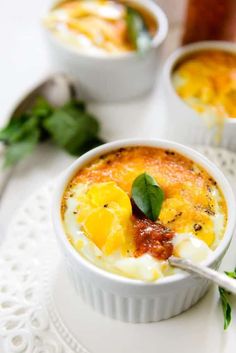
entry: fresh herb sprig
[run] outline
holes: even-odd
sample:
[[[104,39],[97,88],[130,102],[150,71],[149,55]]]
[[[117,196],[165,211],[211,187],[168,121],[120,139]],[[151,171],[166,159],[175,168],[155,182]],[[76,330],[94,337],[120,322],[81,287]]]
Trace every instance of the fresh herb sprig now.
[[[143,173],[136,178],[133,183],[131,192],[133,201],[140,211],[141,210],[146,217],[153,221],[156,221],[160,213],[162,204],[164,200],[164,193],[153,177],[146,173]]]
[[[232,312],[230,302],[230,293],[228,292],[224,289],[220,287],[219,286],[220,299],[223,313],[224,319],[224,330],[226,330],[229,326],[231,322],[232,314]],[[236,267],[233,272],[225,272],[225,274],[234,279],[236,279]]]
[[[151,47],[151,41],[152,39],[145,22],[143,18],[139,12],[132,8],[128,6],[127,5],[126,25],[127,23],[128,36],[130,41],[136,50],[140,52],[143,52],[147,50]]]
[[[15,164],[32,152],[39,143],[45,140],[51,140],[58,146],[73,155],[79,155],[92,148],[102,143],[101,139],[98,137],[99,129],[98,121],[91,114],[87,112],[85,104],[82,101],[72,100],[58,108],[51,105],[46,99],[39,97],[31,109],[17,117],[12,117],[6,127],[0,130],[0,140],[6,145],[5,157],[5,161],[4,165],[7,167]]]

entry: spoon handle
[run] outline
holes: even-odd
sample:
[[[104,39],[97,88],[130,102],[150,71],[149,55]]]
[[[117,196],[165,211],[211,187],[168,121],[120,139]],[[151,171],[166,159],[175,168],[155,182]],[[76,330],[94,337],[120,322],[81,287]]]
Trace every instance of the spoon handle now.
[[[228,291],[234,294],[236,294],[236,280],[233,279],[227,276],[226,274],[218,272],[217,271],[207,267],[197,264],[195,264],[189,260],[184,259],[171,256],[169,259],[169,263],[173,266],[187,271],[192,273],[197,274],[201,277],[205,278],[212,281],[213,282]]]

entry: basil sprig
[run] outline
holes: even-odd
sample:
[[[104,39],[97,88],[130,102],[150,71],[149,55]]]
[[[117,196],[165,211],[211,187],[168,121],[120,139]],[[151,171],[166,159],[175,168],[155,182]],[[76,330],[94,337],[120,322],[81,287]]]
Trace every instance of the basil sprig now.
[[[231,322],[231,309],[230,300],[229,298],[231,294],[224,289],[220,287],[219,286],[220,299],[223,313],[224,319],[224,330],[226,330],[230,324]],[[225,274],[234,279],[236,279],[236,267],[233,272],[225,272]]]
[[[5,146],[5,167],[11,166],[18,162],[32,152],[41,141],[50,140],[55,144],[69,153],[77,156],[94,147],[102,143],[99,137],[99,124],[95,117],[88,112],[84,102],[76,100],[72,100],[60,107],[53,107],[48,101],[39,96],[35,103],[31,109],[16,117],[12,117],[9,122],[4,128],[0,130],[0,140]]]
[[[133,201],[140,211],[141,210],[151,221],[156,221],[160,213],[162,204],[164,199],[164,192],[156,182],[154,178],[146,173],[143,173],[136,178],[133,183],[131,192]]]
[[[127,12],[126,21],[127,25],[128,35],[130,41],[137,51],[142,52],[146,51],[147,50],[151,47],[151,36],[146,25],[144,20],[140,13],[134,9],[128,6],[127,7]]]
[[[226,330],[230,324],[231,320],[231,307],[229,301],[229,293],[223,289],[224,288],[219,287],[220,299],[223,313],[224,319],[224,330]]]

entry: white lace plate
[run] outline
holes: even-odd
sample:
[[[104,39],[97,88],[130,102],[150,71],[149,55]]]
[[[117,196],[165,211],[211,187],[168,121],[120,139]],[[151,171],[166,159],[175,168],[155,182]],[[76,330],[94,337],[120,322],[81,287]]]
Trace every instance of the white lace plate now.
[[[201,301],[191,309],[179,316],[166,321],[150,324],[127,324],[110,320],[93,311],[79,300],[71,286],[63,267],[63,263],[57,246],[50,220],[50,208],[52,184],[38,191],[28,200],[15,216],[3,245],[0,250],[0,353],[69,353],[73,352],[82,353],[136,353],[164,351],[166,353],[176,352],[187,353],[230,353],[234,351],[236,334],[235,332],[236,316],[227,332],[223,332],[223,321],[217,289],[213,287]],[[215,149],[207,147],[198,147],[200,151],[219,166],[228,178],[236,191],[236,154],[220,149]],[[233,269],[236,263],[236,239],[234,239],[222,265],[222,269]]]

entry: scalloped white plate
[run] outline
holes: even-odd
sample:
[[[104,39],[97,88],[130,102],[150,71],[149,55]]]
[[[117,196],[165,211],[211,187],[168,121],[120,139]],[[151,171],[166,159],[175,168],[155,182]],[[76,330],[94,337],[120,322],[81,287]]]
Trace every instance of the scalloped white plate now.
[[[129,324],[111,320],[95,312],[77,297],[65,273],[53,232],[50,220],[50,209],[52,184],[35,193],[17,213],[10,227],[5,241],[0,250],[0,353],[7,353],[112,353],[152,353],[161,352],[170,353],[174,352],[189,353],[228,353],[235,352],[236,325],[236,300],[234,299],[233,319],[230,327],[226,333],[223,329],[223,320],[217,288],[213,287],[201,301],[190,310],[174,318],[157,323],[147,324]],[[236,191],[236,154],[220,149],[206,147],[197,148],[215,162],[226,175]],[[222,269],[233,269],[236,263],[236,239],[234,239],[222,265]]]

